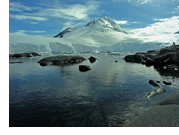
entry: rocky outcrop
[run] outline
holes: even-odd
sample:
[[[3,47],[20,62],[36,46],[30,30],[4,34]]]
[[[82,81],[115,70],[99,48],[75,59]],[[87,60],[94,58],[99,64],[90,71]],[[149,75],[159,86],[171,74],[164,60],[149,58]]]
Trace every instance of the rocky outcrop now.
[[[23,53],[13,54],[9,54],[9,58],[16,58],[27,57],[40,56],[42,56],[40,54],[33,52],[31,53]]]
[[[173,68],[172,69],[178,68],[179,64],[179,45],[172,45],[172,46],[164,48],[163,48],[160,50],[153,50],[146,52],[139,52],[133,55],[128,55],[124,58],[126,62],[138,63],[145,64],[147,66],[151,66],[153,65],[156,69],[161,68],[171,69],[171,64]]]
[[[128,127],[179,127],[179,92],[175,93],[166,97],[160,101],[153,107],[149,109],[149,110],[142,114],[128,125]]]
[[[85,59],[84,57],[80,56],[51,56],[53,57],[48,57],[44,58],[37,62],[38,63],[42,66],[53,65],[57,65],[61,66],[70,65],[83,62]]]
[[[70,27],[68,28],[67,28],[58,34],[53,37],[53,38],[57,38],[58,37],[63,38],[63,36],[67,33],[71,32],[75,30],[75,29]]]

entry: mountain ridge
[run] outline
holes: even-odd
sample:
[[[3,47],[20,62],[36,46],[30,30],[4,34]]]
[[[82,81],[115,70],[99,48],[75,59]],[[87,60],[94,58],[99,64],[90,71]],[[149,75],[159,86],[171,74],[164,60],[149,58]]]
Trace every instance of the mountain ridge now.
[[[109,17],[106,16],[102,18],[98,18],[97,20],[94,20],[88,23],[82,28],[75,28],[69,27],[64,30],[53,37],[56,38],[62,38],[69,34],[68,33],[78,30],[78,34],[80,35],[84,35],[82,34],[84,33],[93,33],[91,32],[95,33],[100,31],[101,32],[111,31],[120,32],[126,34],[128,33],[119,25],[115,22]],[[81,34],[79,33],[83,33]]]

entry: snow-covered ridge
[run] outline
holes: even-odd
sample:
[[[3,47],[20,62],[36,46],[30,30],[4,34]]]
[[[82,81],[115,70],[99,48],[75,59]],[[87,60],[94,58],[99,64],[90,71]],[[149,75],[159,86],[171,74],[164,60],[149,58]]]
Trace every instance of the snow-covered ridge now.
[[[93,32],[94,35],[94,33],[103,32],[118,32],[126,34],[128,33],[120,26],[109,17],[104,16],[106,17],[102,18],[99,18],[96,20],[90,22],[86,25],[84,26],[86,27],[75,29],[70,27],[64,30],[58,34],[53,37],[56,38],[71,38],[76,37],[74,38],[78,37],[81,38],[83,36],[88,37],[86,36],[90,36]]]
[[[148,38],[148,42],[140,38],[130,35],[116,23],[109,17],[103,17],[105,18],[100,18],[96,20],[89,22],[85,27],[81,28],[72,28],[70,27],[61,32],[57,35],[55,37],[57,38],[47,37],[37,36],[21,35],[17,35],[10,33],[9,38],[9,53],[11,54],[15,53],[34,52],[41,54],[50,53],[76,53],[89,52],[87,53],[94,52],[101,52],[114,51],[118,52],[131,51],[145,51],[155,49],[159,49],[164,46],[169,45],[175,41],[172,38],[170,44],[166,43],[153,41],[151,39],[153,38]],[[173,34],[177,37],[174,39],[178,39],[178,34]],[[163,41],[163,39],[161,36],[161,41]]]
[[[90,27],[92,25],[100,25],[100,27],[105,27],[112,28],[110,29],[120,32],[122,32],[126,34],[128,33],[120,26],[109,17],[104,16],[106,17],[102,18],[100,18],[96,20],[90,22],[86,25],[84,26],[86,27]]]

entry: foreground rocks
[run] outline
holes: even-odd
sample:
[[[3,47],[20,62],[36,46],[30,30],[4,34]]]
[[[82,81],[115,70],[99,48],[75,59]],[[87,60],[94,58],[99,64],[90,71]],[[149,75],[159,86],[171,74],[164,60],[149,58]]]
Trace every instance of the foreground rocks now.
[[[40,56],[42,56],[40,54],[33,52],[29,53],[21,53],[13,54],[9,54],[9,58],[16,58],[27,57]]]
[[[38,63],[42,66],[53,65],[57,65],[61,66],[70,65],[83,62],[85,59],[84,57],[80,56],[51,56],[53,57],[48,57],[44,58],[37,62]]]
[[[147,66],[153,66],[157,69],[163,68],[171,70],[178,70],[179,64],[179,45],[172,45],[174,46],[167,47],[160,50],[151,50],[145,53],[146,52],[139,52],[133,55],[128,55],[124,58],[126,62],[138,63],[145,64]]]
[[[179,127],[179,92],[177,92],[173,94],[166,97],[160,101],[153,107],[146,112],[141,115],[129,124],[128,127]]]

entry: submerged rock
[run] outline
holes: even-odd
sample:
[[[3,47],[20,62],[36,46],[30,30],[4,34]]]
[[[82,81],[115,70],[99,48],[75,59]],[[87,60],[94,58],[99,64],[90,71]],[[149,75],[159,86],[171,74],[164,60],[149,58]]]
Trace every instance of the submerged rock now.
[[[70,65],[83,62],[85,59],[84,57],[80,56],[51,56],[53,57],[48,57],[44,58],[37,62],[38,63],[42,66],[53,65],[57,65],[61,66]]]

